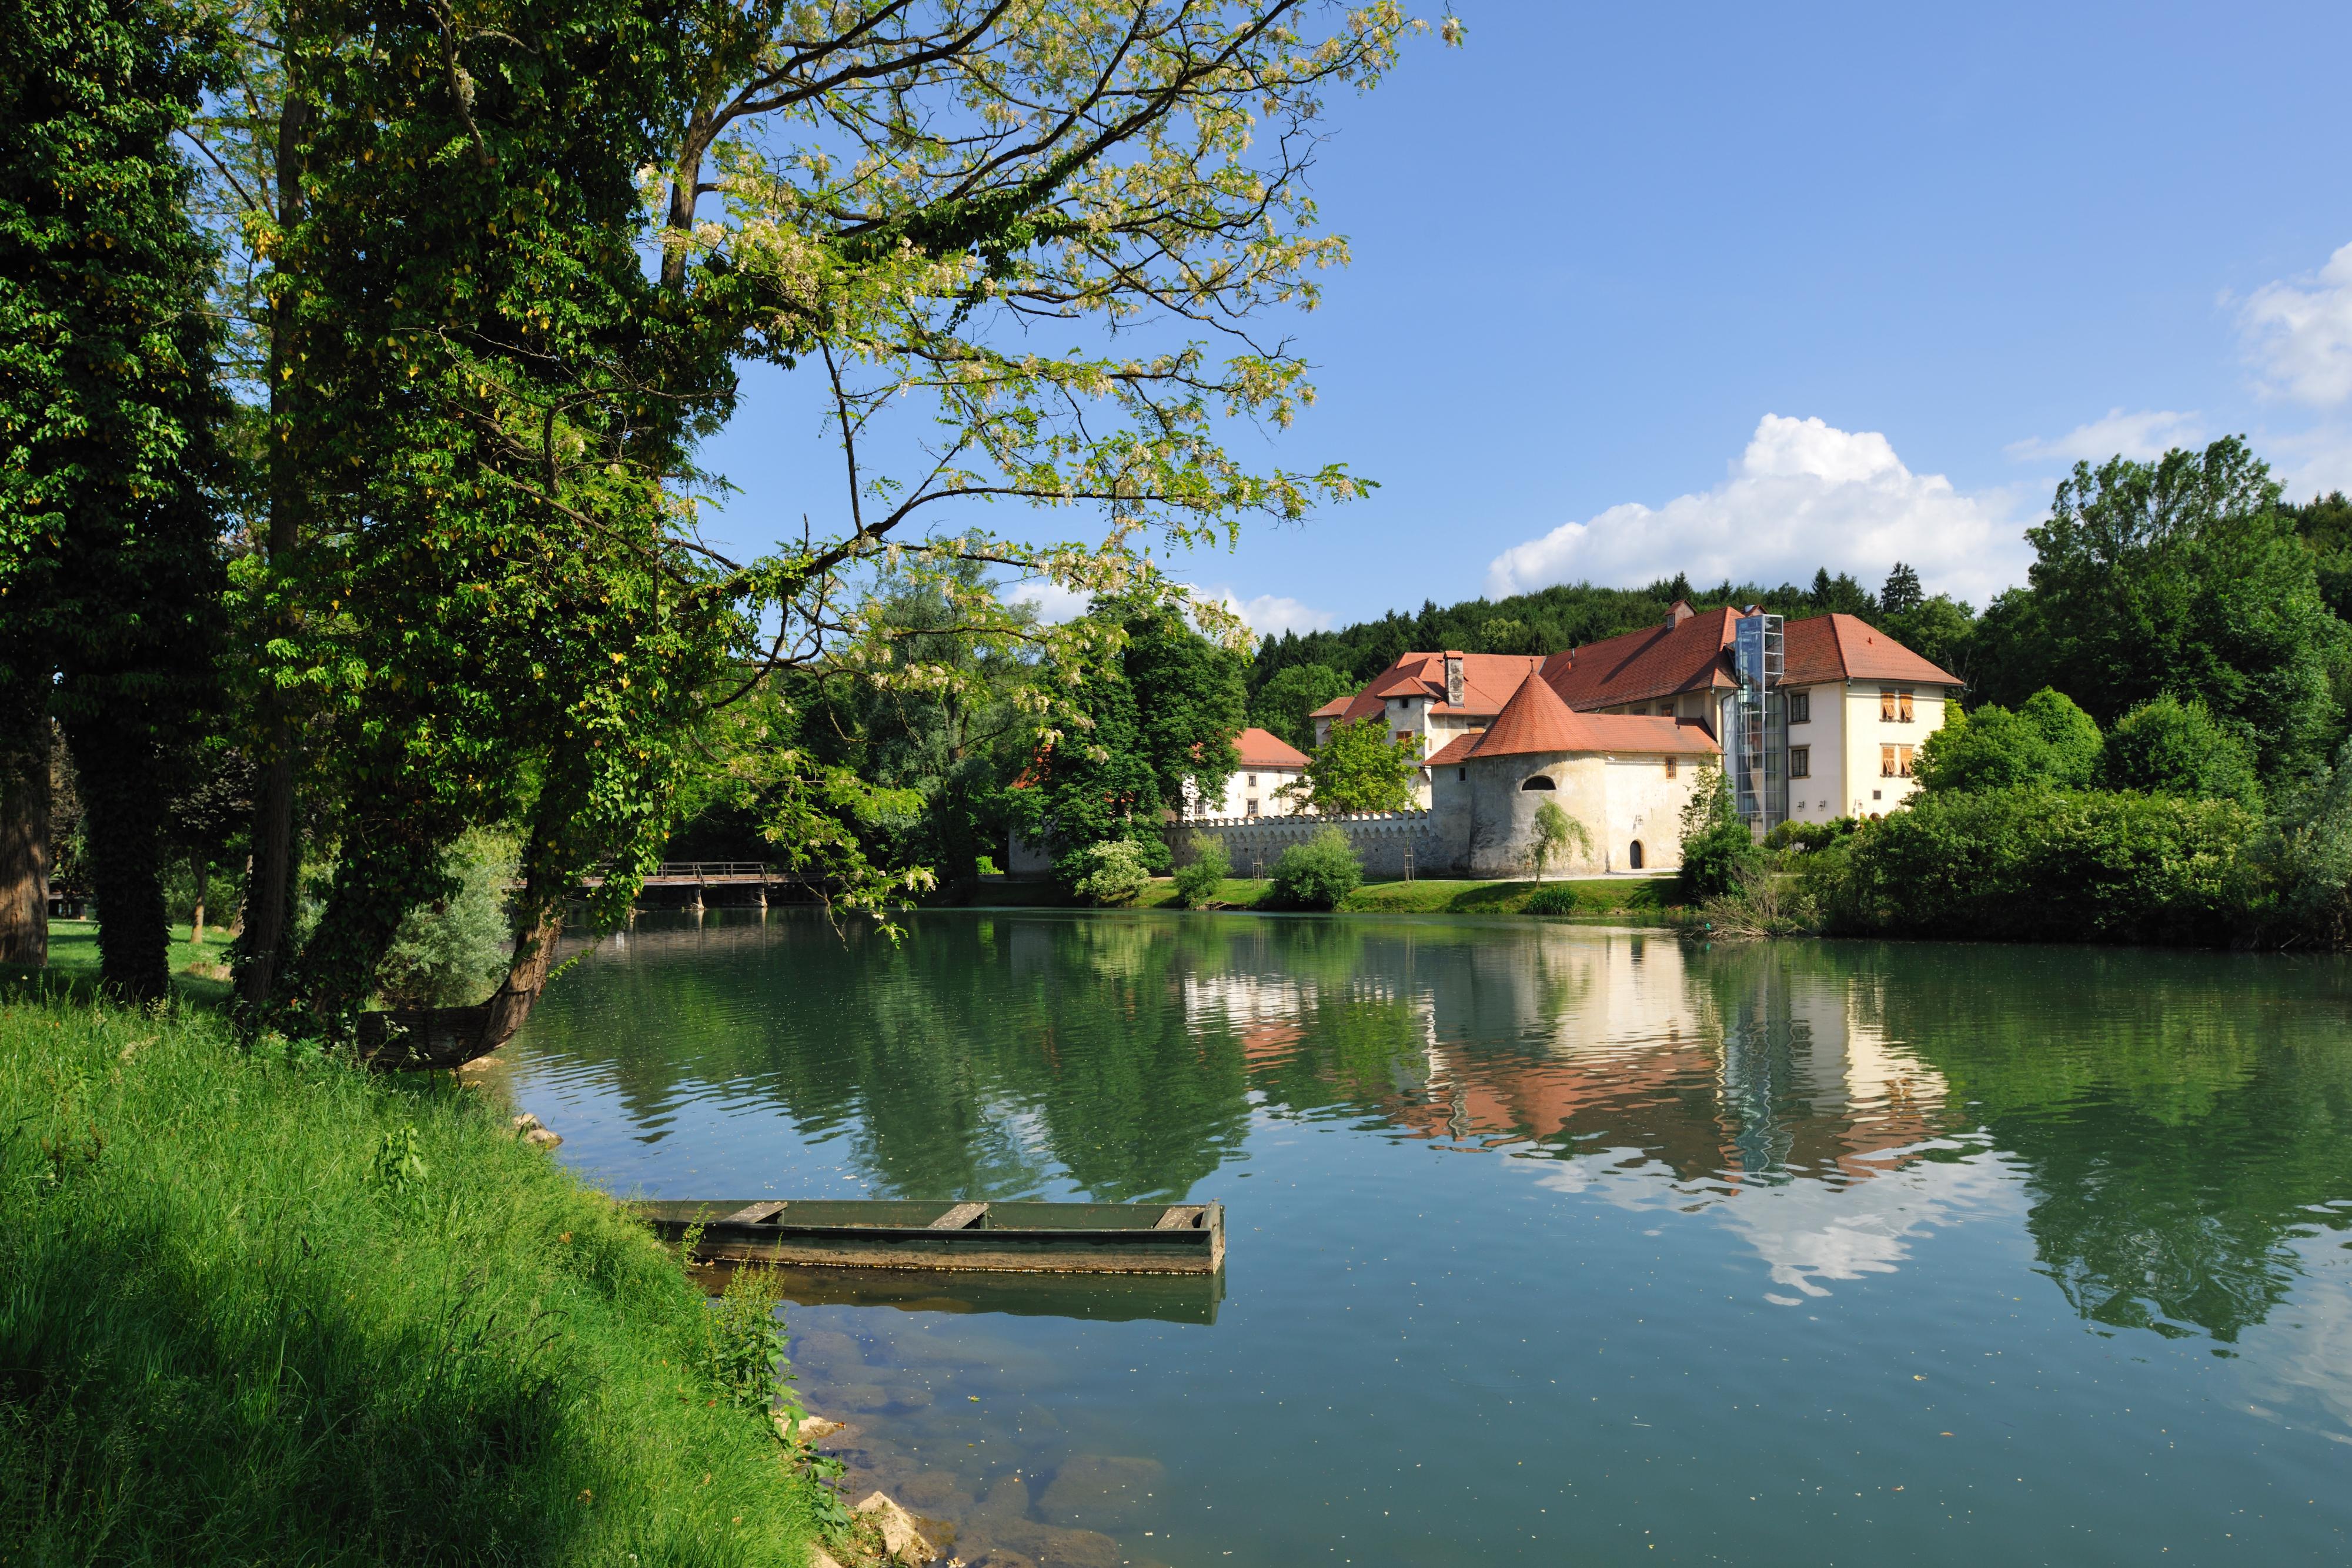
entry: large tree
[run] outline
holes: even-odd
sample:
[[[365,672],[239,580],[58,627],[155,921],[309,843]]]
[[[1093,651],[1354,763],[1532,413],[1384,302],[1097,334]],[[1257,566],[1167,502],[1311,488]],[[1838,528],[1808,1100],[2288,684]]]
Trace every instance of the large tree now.
[[[1086,618],[1097,654],[1077,689],[1073,722],[1029,759],[1009,797],[1013,818],[1031,841],[1051,844],[1058,875],[1073,884],[1092,868],[1091,851],[1104,841],[1124,838],[1136,843],[1147,867],[1164,872],[1171,862],[1161,825],[1181,804],[1188,780],[1211,798],[1221,796],[1239,757],[1233,741],[1244,721],[1243,655],[1186,625],[1183,599],[1125,594],[1098,601]]]
[[[2095,469],[2083,463],[2058,487],[2049,519],[2027,531],[2037,551],[2029,590],[2011,591],[1989,608],[1975,640],[1981,695],[2012,703],[2045,685],[2065,692],[2104,726],[2149,698],[2167,694],[2202,703],[2217,719],[2245,727],[2270,775],[2318,760],[2339,718],[2330,679],[2347,653],[2347,632],[2321,599],[2313,557],[2278,509],[2279,487],[2241,438],[2230,436],[2197,453],[2176,449],[2152,464],[2117,457]]]
[[[216,434],[228,416],[213,375],[214,332],[205,308],[213,255],[187,213],[190,174],[173,143],[207,85],[212,48],[179,8],[135,0],[11,0],[0,12],[0,804],[14,819],[0,838],[0,891],[21,958],[38,959],[39,945],[23,935],[26,900],[45,894],[35,819],[45,815],[52,716],[61,723],[79,771],[105,983],[133,997],[160,995],[167,981],[168,936],[161,883],[167,756],[209,703],[219,614]]]
[[[1310,663],[1282,667],[1251,697],[1248,715],[1252,723],[1264,728],[1302,751],[1311,750],[1316,742],[1312,713],[1334,698],[1354,692],[1356,685],[1328,665]]]
[[[507,820],[524,829],[516,962],[477,1034],[485,1047],[511,1031],[542,985],[565,894],[593,873],[609,917],[660,848],[683,771],[716,732],[794,734],[802,674],[936,689],[982,678],[906,653],[942,630],[1030,655],[1039,674],[1022,699],[1041,738],[1081,710],[1058,670],[1093,655],[1092,632],[1024,619],[995,591],[1006,571],[1090,593],[1153,585],[1141,541],[1219,542],[1254,510],[1286,517],[1356,488],[1344,468],[1252,474],[1217,445],[1219,418],[1286,424],[1307,393],[1297,352],[1253,335],[1252,317],[1315,298],[1314,270],[1345,257],[1344,242],[1318,231],[1304,181],[1326,93],[1376,81],[1412,25],[1396,5],[1088,0],[1043,9],[995,0],[696,5],[656,20],[617,0],[503,0],[466,9],[251,0],[243,74],[205,137],[219,209],[247,242],[235,268],[257,394],[268,397],[267,513],[245,580],[262,779],[244,990],[321,1021],[349,1015],[404,911],[443,889],[442,848],[471,823]],[[731,412],[733,363],[761,356],[818,383],[830,404],[844,481],[838,512],[760,559],[723,559],[696,531],[695,440]],[[923,871],[876,863],[853,829],[870,783],[790,744],[760,756],[761,797],[780,857],[826,873],[851,904],[876,904]],[[286,959],[296,792],[334,798],[334,893],[304,952]],[[1108,530],[1097,541],[1042,542],[940,527],[956,507],[997,500],[1103,509]],[[870,593],[882,577],[933,586],[948,611],[940,624],[897,623]],[[877,473],[870,455],[921,443],[919,462]],[[1043,327],[1080,350],[1040,353]],[[889,434],[911,414],[929,436]]]

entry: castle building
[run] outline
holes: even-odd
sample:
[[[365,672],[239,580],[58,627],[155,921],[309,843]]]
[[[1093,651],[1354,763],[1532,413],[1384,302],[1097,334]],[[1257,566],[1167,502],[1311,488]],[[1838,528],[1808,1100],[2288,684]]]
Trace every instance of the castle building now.
[[[1727,608],[1701,613],[1678,601],[1661,625],[1542,657],[1409,652],[1354,695],[1326,705],[1313,715],[1320,745],[1333,723],[1380,715],[1393,735],[1416,740],[1424,762],[1415,786],[1417,803],[1435,810],[1441,753],[1458,770],[1499,752],[1449,751],[1458,740],[1489,731],[1531,673],[1576,715],[1671,719],[1704,727],[1733,779],[1741,811],[1760,831],[1782,821],[1825,821],[1841,815],[1879,815],[1904,802],[1916,788],[1914,768],[1919,742],[1937,727],[1964,683],[1857,617],[1838,613],[1790,620]]]

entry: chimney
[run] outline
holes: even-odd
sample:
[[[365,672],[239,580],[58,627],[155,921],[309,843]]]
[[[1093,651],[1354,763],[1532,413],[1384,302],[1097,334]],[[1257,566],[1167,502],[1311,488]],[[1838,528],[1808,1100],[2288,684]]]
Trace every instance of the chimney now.
[[[1459,708],[1465,701],[1464,657],[1459,651],[1448,651],[1444,653],[1446,695],[1445,700],[1449,706]]]
[[[1685,600],[1677,599],[1671,607],[1664,628],[1669,632],[1695,617],[1695,612]]]

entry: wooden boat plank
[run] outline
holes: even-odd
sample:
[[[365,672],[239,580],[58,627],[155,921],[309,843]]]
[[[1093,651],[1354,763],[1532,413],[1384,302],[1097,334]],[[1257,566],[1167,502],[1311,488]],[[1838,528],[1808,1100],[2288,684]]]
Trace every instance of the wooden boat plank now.
[[[672,1240],[700,1226],[698,1258],[793,1266],[1036,1273],[1212,1273],[1221,1270],[1223,1255],[1222,1205],[1052,1205],[1030,1203],[808,1202],[674,1200],[635,1203],[634,1209]]]

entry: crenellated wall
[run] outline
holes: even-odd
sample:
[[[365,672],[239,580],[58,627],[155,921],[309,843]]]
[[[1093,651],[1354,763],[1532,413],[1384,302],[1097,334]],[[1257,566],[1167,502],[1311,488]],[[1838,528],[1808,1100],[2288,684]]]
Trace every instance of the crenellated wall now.
[[[1347,837],[1370,879],[1394,879],[1405,874],[1408,848],[1415,877],[1461,875],[1462,845],[1441,830],[1439,815],[1430,810],[1409,811],[1279,818],[1221,819],[1167,824],[1168,841],[1179,865],[1192,858],[1190,840],[1196,834],[1217,841],[1224,850],[1236,878],[1268,874],[1285,849],[1307,842],[1325,828],[1336,828]]]

